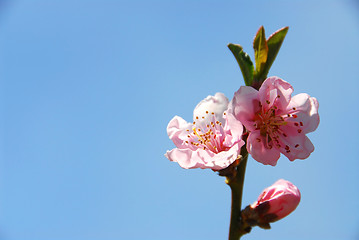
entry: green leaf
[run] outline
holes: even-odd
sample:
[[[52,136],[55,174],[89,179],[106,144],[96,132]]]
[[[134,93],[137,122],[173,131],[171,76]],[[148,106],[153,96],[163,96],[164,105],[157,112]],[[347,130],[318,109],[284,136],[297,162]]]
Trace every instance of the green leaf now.
[[[265,80],[272,65],[277,55],[286,35],[288,31],[289,27],[285,27],[280,29],[274,33],[269,37],[267,41],[268,49],[268,53],[267,60],[263,69],[263,70],[258,77],[263,79],[263,81]],[[256,77],[257,80],[262,80]]]
[[[267,42],[265,36],[265,31],[263,26],[261,26],[258,31],[254,39],[253,46],[255,54],[256,72],[256,74],[258,74],[262,72],[267,61],[268,53],[268,47]]]
[[[251,86],[253,81],[254,73],[254,67],[252,62],[248,54],[244,52],[242,47],[238,44],[234,44],[230,43],[229,45],[228,43],[228,48],[230,49],[237,61],[242,73],[245,83],[247,86]]]

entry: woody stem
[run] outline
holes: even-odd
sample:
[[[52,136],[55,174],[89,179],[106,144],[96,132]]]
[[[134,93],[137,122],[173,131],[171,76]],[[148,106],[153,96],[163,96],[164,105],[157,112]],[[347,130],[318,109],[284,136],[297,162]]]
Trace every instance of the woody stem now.
[[[231,214],[229,234],[229,240],[239,240],[241,236],[247,232],[243,229],[244,227],[241,221],[241,208],[243,188],[245,175],[246,165],[247,165],[248,153],[245,145],[241,150],[242,159],[236,170],[236,175],[229,177],[227,177],[226,182],[231,188],[232,201],[231,208]]]

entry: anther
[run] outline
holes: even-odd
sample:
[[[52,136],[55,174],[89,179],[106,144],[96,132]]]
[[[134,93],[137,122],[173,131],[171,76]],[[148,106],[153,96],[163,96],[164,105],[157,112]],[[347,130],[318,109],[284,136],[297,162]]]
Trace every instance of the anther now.
[[[298,148],[299,146],[299,144],[297,144],[296,143],[295,148]]]
[[[296,110],[296,108],[294,107],[291,109]]]
[[[270,104],[270,101],[268,100],[265,101],[267,102],[265,103]]]
[[[300,129],[297,130],[299,134],[300,133],[303,131]]]
[[[304,123],[300,122],[300,126],[303,126],[303,124]]]

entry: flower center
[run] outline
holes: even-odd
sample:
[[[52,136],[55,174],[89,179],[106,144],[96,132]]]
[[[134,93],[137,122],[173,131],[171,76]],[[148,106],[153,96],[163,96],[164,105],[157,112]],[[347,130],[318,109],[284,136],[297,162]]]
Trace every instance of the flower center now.
[[[263,136],[269,135],[271,137],[277,135],[279,131],[281,131],[279,127],[287,124],[284,117],[277,115],[276,114],[277,107],[274,106],[267,110],[263,109],[257,113],[255,119],[255,127],[260,130],[260,134]]]
[[[278,109],[278,107],[273,104],[270,108],[265,109],[259,101],[260,110],[256,114],[254,120],[254,127],[260,131],[261,136],[265,137],[265,146],[270,149],[274,146],[278,148],[284,147],[287,152],[291,152],[288,145],[282,146],[279,140],[280,137],[287,137],[287,134],[280,127],[289,124],[289,118],[297,118],[296,112],[297,112],[296,108],[292,108],[291,110],[284,112]],[[299,125],[303,126],[302,122],[294,122],[294,126],[298,127]],[[298,133],[301,133],[302,129],[297,129]],[[271,101],[267,100],[266,102],[269,106],[270,102]],[[299,147],[298,143],[295,147]],[[261,141],[260,138],[256,140]],[[276,99],[280,97],[279,95]]]
[[[215,153],[219,153],[219,152],[228,150],[230,147],[224,145],[225,137],[225,132],[223,128],[222,123],[216,119],[215,115],[212,111],[211,117],[209,122],[193,122],[193,126],[192,131],[187,130],[188,134],[188,140],[185,141],[185,143],[192,146],[192,147],[197,149],[200,148],[204,150],[209,150]],[[200,117],[196,115],[196,119],[200,120]],[[208,118],[208,116],[204,117],[203,115],[202,119]],[[210,114],[207,110],[205,114]]]

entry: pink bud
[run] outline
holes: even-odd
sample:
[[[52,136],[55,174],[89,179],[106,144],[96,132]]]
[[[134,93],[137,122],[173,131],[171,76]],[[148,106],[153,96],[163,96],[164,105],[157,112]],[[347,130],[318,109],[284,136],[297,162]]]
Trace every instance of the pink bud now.
[[[251,205],[251,208],[257,211],[259,215],[263,222],[274,222],[281,219],[285,217],[295,210],[298,205],[300,201],[300,193],[297,187],[290,182],[282,179],[280,179],[271,186],[265,189],[261,194],[256,202]]]

